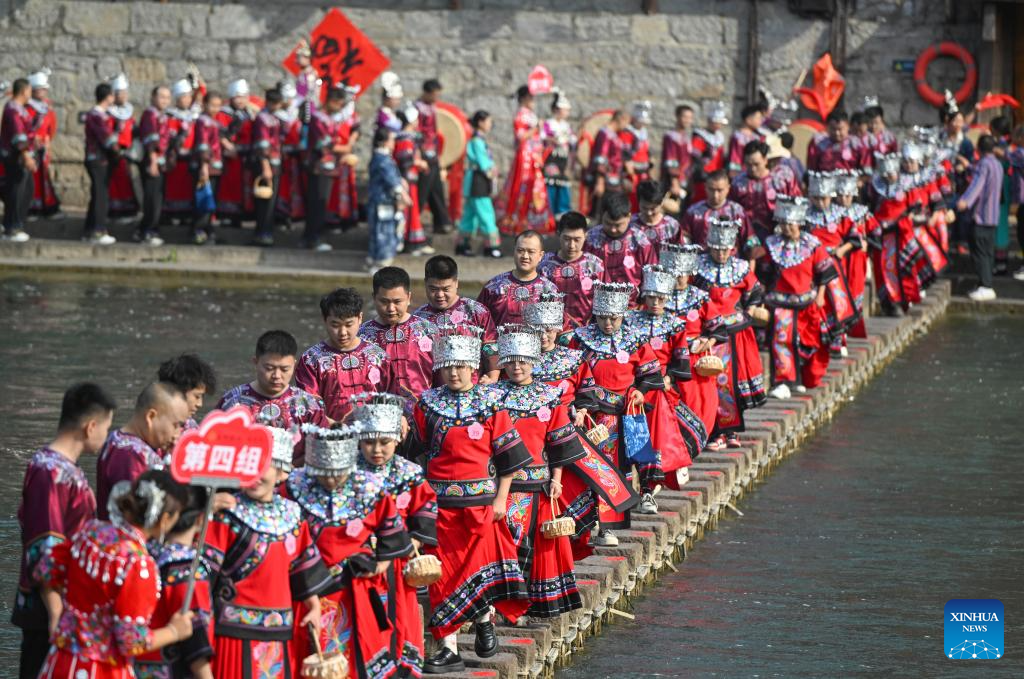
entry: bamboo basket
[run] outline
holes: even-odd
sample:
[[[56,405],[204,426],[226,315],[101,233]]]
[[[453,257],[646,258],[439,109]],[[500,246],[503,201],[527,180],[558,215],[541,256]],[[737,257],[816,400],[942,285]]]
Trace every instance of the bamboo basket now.
[[[560,537],[571,536],[575,533],[575,520],[570,517],[565,516],[561,517],[557,517],[555,506],[557,500],[553,500],[550,505],[552,518],[542,523],[541,528],[541,532],[544,537],[548,539],[556,539]]]
[[[442,577],[442,568],[440,560],[435,555],[422,555],[414,548],[414,558],[410,559],[403,571],[403,575],[407,584],[413,587],[419,587],[432,585]]]
[[[766,327],[770,321],[771,315],[770,311],[766,307],[760,306],[752,306],[747,311],[748,316],[751,318],[753,324],[758,327]]]
[[[610,437],[610,433],[607,427],[603,424],[599,424],[594,421],[592,417],[588,413],[587,418],[592,427],[585,432],[586,438],[595,446],[599,446]]]
[[[301,676],[307,679],[348,679],[349,675],[348,662],[343,654],[336,651],[324,655],[320,645],[319,636],[311,624],[309,630],[316,652],[303,660],[301,671]]]
[[[715,376],[724,371],[724,365],[721,359],[716,354],[708,353],[701,356],[695,363],[695,369],[698,374],[703,377],[710,377]]]

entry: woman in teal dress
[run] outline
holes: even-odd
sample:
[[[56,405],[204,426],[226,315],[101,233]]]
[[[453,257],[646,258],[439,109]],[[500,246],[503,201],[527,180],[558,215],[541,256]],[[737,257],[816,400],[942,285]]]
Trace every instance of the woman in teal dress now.
[[[489,113],[483,110],[478,110],[472,116],[470,122],[474,130],[474,134],[467,147],[466,156],[466,170],[463,185],[465,204],[462,218],[459,224],[460,241],[456,248],[456,255],[473,256],[472,241],[477,234],[481,237],[483,254],[488,257],[501,258],[500,245],[500,237],[491,195],[495,171],[493,159],[486,141],[486,136],[492,127],[493,121]]]

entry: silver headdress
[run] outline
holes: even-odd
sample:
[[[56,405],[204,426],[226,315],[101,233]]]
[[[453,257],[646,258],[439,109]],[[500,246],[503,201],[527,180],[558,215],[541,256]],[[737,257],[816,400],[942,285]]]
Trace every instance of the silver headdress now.
[[[127,77],[124,73],[120,73],[109,80],[113,91],[116,92],[128,90],[130,84]]]
[[[834,174],[827,172],[818,172],[810,171],[807,173],[808,181],[808,197],[834,197],[836,194],[836,179]]]
[[[572,106],[570,101],[566,95],[558,87],[553,87],[552,92],[554,99],[553,106],[560,109],[571,110]]]
[[[716,101],[709,105],[707,117],[709,121],[719,123],[726,126],[729,122],[728,110],[725,103],[721,101]]]
[[[809,203],[807,199],[802,197],[798,197],[778,196],[773,215],[774,220],[779,224],[791,223],[800,224],[805,224]]]
[[[835,172],[836,190],[836,195],[844,196],[857,195],[859,191],[859,173],[848,170],[839,170]]]
[[[670,295],[674,292],[676,281],[676,274],[671,270],[660,265],[645,265],[643,268],[643,276],[641,288],[640,287],[641,294]]]
[[[712,249],[731,249],[735,246],[739,231],[740,222],[723,217],[713,217],[709,217],[709,232],[707,238],[707,246]]]
[[[924,154],[920,145],[912,141],[906,141],[901,145],[900,154],[904,161],[914,161],[919,163],[923,161]]]
[[[524,321],[529,325],[540,328],[553,328],[561,330],[565,323],[563,293],[542,293],[538,302],[526,306],[523,312]]]
[[[899,174],[901,160],[900,155],[895,153],[887,154],[882,154],[875,151],[875,164],[876,172],[881,175],[894,175]]]
[[[696,273],[699,255],[704,251],[699,245],[693,244],[680,245],[673,243],[662,243],[660,247],[659,264],[677,276],[682,275],[692,275]]]
[[[517,324],[505,324],[498,327],[498,345],[499,366],[503,366],[508,363],[520,361],[532,364],[539,362],[542,353],[541,346],[541,341],[538,331],[529,325]]]
[[[355,466],[359,452],[357,436],[362,427],[358,426],[343,427],[339,429],[327,429],[306,423],[302,428],[305,438],[305,470],[308,475],[324,477],[342,476],[350,473]]]
[[[236,79],[228,84],[227,89],[227,96],[230,98],[249,96],[250,92],[250,88],[246,79]]]
[[[293,457],[296,440],[295,433],[291,430],[278,427],[268,426],[273,438],[273,442],[271,460],[273,466],[286,472],[290,472],[293,468]]]
[[[440,326],[434,336],[433,365],[434,370],[454,366],[467,366],[475,369],[479,368],[482,345],[482,328],[464,323],[457,326],[451,325]]]
[[[596,282],[594,285],[593,316],[620,316],[625,314],[628,309],[631,295],[636,289],[634,285],[629,283],[614,283]]]
[[[947,89],[944,92],[945,110],[948,115],[953,115],[960,112],[959,104],[951,90]]]
[[[875,95],[868,95],[863,97],[856,110],[862,113],[868,109],[879,106],[879,98]]]
[[[653,104],[648,100],[641,100],[643,101],[636,102],[633,108],[632,114],[633,120],[646,124],[651,122]]]
[[[381,83],[383,92],[386,97],[399,99],[403,97],[404,93],[398,75],[391,71],[385,71],[381,76]]]
[[[406,401],[403,397],[385,393],[361,393],[350,396],[349,400],[353,405],[351,421],[355,427],[360,428],[355,437],[360,440],[382,438],[389,438],[397,441],[402,439],[402,418]]]

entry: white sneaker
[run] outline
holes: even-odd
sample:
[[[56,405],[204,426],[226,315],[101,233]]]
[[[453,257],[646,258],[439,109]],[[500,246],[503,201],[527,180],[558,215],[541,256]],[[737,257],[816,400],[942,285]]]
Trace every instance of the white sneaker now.
[[[614,547],[619,545],[619,541],[615,535],[609,531],[603,530],[597,534],[592,541],[592,545],[600,547]]]
[[[921,290],[919,294],[920,294],[921,300],[926,299],[927,295],[926,290]]]
[[[636,511],[637,513],[651,515],[658,513],[658,506],[652,494],[648,493],[644,493]]]
[[[322,242],[317,244],[314,248],[312,248],[314,252],[329,252],[333,250],[333,246],[328,243]]]
[[[416,248],[410,254],[415,257],[431,255],[435,254],[436,250],[432,246],[428,245],[423,245]]]
[[[108,234],[94,234],[83,239],[87,242],[94,245],[101,245],[105,246],[114,244],[118,241],[116,238]]]
[[[22,230],[17,230],[15,231],[4,235],[3,240],[10,242],[20,243],[27,242],[30,238],[29,234]]]
[[[799,393],[806,393],[807,391],[807,387],[801,384],[800,384],[795,387],[795,390]]]
[[[789,386],[785,384],[780,384],[770,390],[769,395],[774,398],[779,399],[789,399],[792,395]]]
[[[164,240],[160,237],[156,235],[149,235],[144,238],[143,244],[150,247],[158,247],[164,245]]]
[[[996,299],[996,294],[994,290],[990,288],[982,286],[979,286],[978,288],[968,294],[969,298],[974,301],[990,301]]]
[[[1012,274],[1012,275],[1015,280],[1024,282],[1024,267],[1021,267],[1019,270]]]
[[[847,346],[842,346],[840,349],[840,356],[844,358],[848,357],[849,353],[848,348]]]
[[[680,488],[687,483],[690,479],[688,467],[684,467],[679,469],[675,471],[677,484]]]

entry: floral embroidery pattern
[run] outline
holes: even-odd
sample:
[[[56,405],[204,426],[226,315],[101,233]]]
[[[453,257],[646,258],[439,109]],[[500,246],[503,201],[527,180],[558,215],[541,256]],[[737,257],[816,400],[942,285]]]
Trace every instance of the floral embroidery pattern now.
[[[293,470],[286,483],[288,491],[302,511],[311,521],[319,525],[335,527],[344,526],[352,522],[360,522],[372,513],[377,503],[384,495],[384,481],[377,475],[364,470],[357,469],[350,474],[344,483],[333,491],[327,490],[312,477],[306,474],[304,468]]]

